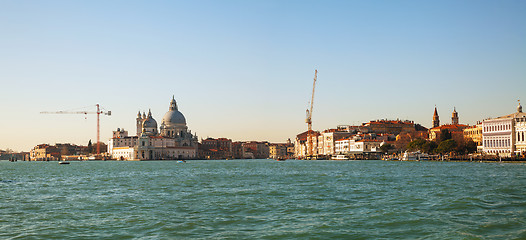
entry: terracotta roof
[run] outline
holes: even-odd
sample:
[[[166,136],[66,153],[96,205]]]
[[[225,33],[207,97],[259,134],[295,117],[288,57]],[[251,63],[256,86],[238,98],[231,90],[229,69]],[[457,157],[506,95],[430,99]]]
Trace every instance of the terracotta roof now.
[[[315,136],[319,136],[320,134],[320,133],[316,131],[310,130],[311,131],[306,131],[297,135],[297,138],[300,140],[306,140],[307,138],[307,134],[309,133]]]
[[[324,133],[333,132],[337,132],[340,130],[336,129],[326,129],[328,130],[323,131]]]
[[[447,125],[443,125],[430,129],[433,130],[461,130],[466,128],[470,126],[469,125],[461,124],[445,124]]]
[[[384,142],[380,140],[365,139],[360,140],[356,141],[357,142]]]
[[[345,138],[340,138],[334,141],[342,141],[347,140],[351,140],[351,138],[349,137]]]
[[[378,120],[376,121],[371,121],[367,123],[366,123],[363,125],[368,124],[403,124],[410,125],[414,124],[413,122],[397,120]]]
[[[166,137],[160,136],[150,136],[150,138],[157,139],[161,139]]]

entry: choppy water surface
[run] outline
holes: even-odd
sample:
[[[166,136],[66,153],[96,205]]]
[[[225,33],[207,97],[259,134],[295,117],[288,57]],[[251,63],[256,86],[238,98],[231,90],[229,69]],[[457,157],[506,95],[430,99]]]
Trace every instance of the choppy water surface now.
[[[183,238],[272,239],[294,238],[317,239],[526,239],[526,164],[417,162],[349,161],[304,161],[236,160],[232,161],[190,161],[186,163],[171,161],[136,162],[73,162],[69,165],[60,165],[56,162],[0,162],[0,239],[179,239]]]

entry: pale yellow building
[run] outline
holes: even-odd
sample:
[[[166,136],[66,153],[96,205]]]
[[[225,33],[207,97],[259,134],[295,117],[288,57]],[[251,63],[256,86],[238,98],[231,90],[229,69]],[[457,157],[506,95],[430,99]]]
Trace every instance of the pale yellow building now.
[[[482,123],[480,122],[473,126],[471,126],[463,130],[464,138],[465,140],[469,140],[470,139],[478,145],[476,146],[481,146],[482,144]]]

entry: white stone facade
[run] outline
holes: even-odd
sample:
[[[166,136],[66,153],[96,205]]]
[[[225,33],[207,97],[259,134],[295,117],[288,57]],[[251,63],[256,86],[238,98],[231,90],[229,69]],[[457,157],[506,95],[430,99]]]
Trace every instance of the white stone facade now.
[[[338,154],[362,153],[380,152],[380,147],[382,143],[381,141],[373,140],[356,140],[348,138],[349,139],[342,139],[335,142],[335,153]]]
[[[522,112],[522,107],[519,103],[516,113],[511,114],[497,118],[484,120],[482,123],[482,138],[483,152],[487,154],[496,155],[506,157],[512,156],[514,154],[521,154],[526,151],[526,141],[522,137],[526,130],[526,114]]]
[[[114,131],[113,138],[109,140],[108,151],[113,159],[122,160],[160,160],[183,159],[192,159],[197,157],[197,149],[198,143],[197,136],[191,133],[186,126],[186,120],[181,112],[179,112],[175,99],[171,100],[169,110],[165,115],[162,120],[160,131],[158,131],[157,124],[150,111],[148,115],[139,113],[136,120],[137,128],[137,136],[128,137],[126,131],[120,129]]]
[[[516,143],[515,152],[521,155],[526,152],[526,116],[520,116],[522,117],[515,118],[515,135]]]

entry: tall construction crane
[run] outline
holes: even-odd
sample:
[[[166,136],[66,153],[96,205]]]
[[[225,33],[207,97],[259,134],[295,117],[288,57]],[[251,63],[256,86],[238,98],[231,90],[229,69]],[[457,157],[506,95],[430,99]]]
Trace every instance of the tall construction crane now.
[[[58,111],[52,112],[44,111],[39,113],[44,114],[86,114],[84,115],[91,114],[97,114],[97,155],[100,155],[100,114],[111,116],[111,111],[108,111],[103,108],[98,104],[96,104],[96,112],[82,111]],[[103,110],[100,109],[102,108]]]
[[[315,91],[315,87],[317,79],[317,70],[315,70],[315,74],[313,83],[312,94],[310,104],[310,109],[307,109],[306,112],[306,122],[308,126],[307,136],[308,140],[308,146],[307,154],[309,155],[313,155],[314,151],[313,150],[312,129],[312,120],[313,104]]]

